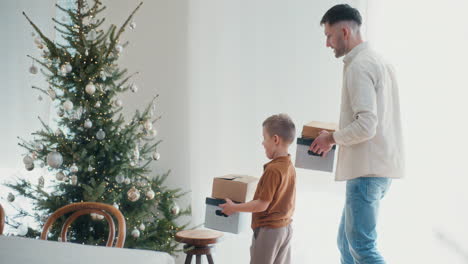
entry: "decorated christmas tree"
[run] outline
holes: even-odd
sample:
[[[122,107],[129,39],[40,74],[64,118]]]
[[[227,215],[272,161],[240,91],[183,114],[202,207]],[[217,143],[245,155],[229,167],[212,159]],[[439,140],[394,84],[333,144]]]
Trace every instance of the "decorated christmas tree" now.
[[[121,95],[128,90],[137,93],[138,87],[131,82],[133,74],[128,76],[126,69],[118,69],[117,60],[128,42],[123,43],[121,38],[126,29],[135,29],[134,15],[143,3],[137,6],[120,28],[112,24],[106,31],[100,29],[105,19],[97,17],[105,8],[99,0],[89,3],[85,0],[76,0],[74,7],[70,9],[57,5],[68,17],[61,21],[54,19],[56,32],[62,36],[65,41],[59,44],[46,37],[27,15],[23,13],[34,29],[35,43],[41,51],[41,58],[31,57],[34,62],[30,69],[30,74],[37,74],[40,70],[46,76],[48,88],[32,86],[51,98],[57,109],[56,130],[41,120],[43,127],[32,134],[33,140],[21,140],[19,145],[26,150],[23,160],[27,170],[39,169],[47,172],[38,179],[20,179],[6,185],[13,189],[7,198],[18,211],[18,215],[7,219],[8,224],[16,228],[21,227],[22,217],[33,217],[37,223],[44,223],[48,216],[62,206],[75,202],[90,201],[110,204],[120,209],[127,221],[127,239],[124,247],[149,249],[174,253],[178,248],[174,239],[175,233],[186,227],[176,222],[180,216],[191,214],[189,209],[181,210],[175,201],[184,194],[178,189],[169,189],[163,185],[170,172],[159,175],[152,175],[149,165],[159,159],[157,132],[155,125],[160,116],[154,114],[157,96],[152,99],[144,111],[137,111],[128,123],[123,116]],[[107,225],[100,215],[80,216],[69,231],[69,241],[78,243],[104,245],[107,238]],[[33,206],[31,211],[14,204],[15,195],[31,199]],[[50,231],[50,240],[58,240],[61,225],[65,219],[60,219]],[[41,230],[30,227],[23,232],[30,237],[37,237]]]

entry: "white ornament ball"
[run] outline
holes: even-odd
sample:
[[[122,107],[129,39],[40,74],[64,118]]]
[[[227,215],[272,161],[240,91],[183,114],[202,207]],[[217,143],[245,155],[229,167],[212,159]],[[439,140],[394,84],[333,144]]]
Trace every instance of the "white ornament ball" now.
[[[73,103],[69,100],[68,100],[64,102],[63,105],[63,109],[67,111],[71,111],[73,108]]]
[[[146,120],[148,121],[145,121],[144,126],[145,129],[147,130],[151,130],[153,126],[151,121],[150,120]]]
[[[140,237],[140,231],[139,230],[135,228],[131,233],[132,237],[136,238]]]
[[[123,103],[121,99],[117,99],[115,102],[115,106],[120,107],[124,104]]]
[[[78,172],[79,169],[78,168],[75,163],[70,167],[70,172],[74,173]]]
[[[146,192],[146,197],[150,200],[152,200],[155,196],[155,194],[153,190],[150,190]]]
[[[138,86],[136,84],[132,84],[132,87],[131,85],[130,90],[134,93],[138,92]]]
[[[71,65],[69,63],[65,63],[67,64],[64,64],[65,72],[67,73],[71,73],[73,69]]]
[[[61,154],[55,151],[51,152],[47,155],[47,163],[50,167],[55,168],[56,168],[60,167],[63,161],[63,158]]]
[[[180,211],[180,209],[178,205],[176,204],[175,203],[171,209],[171,213],[174,215],[178,215]]]
[[[117,175],[115,179],[118,184],[119,184],[123,183],[125,179],[123,175],[119,174],[120,175]]]
[[[140,192],[134,187],[132,187],[132,189],[131,187],[127,193],[127,196],[130,201],[135,202],[140,198]]]
[[[33,65],[29,68],[29,72],[32,74],[37,74],[38,72],[38,68],[34,65]]]
[[[136,27],[136,22],[132,21],[129,26],[130,29],[135,29]]]
[[[88,172],[92,172],[94,169],[90,164],[88,167]]]
[[[30,163],[32,164],[25,164],[25,169],[29,171],[32,171],[34,168],[34,163]]]
[[[101,129],[96,133],[96,137],[98,140],[102,140],[104,139],[106,135],[104,131]]]
[[[116,203],[114,203],[113,206],[117,209],[119,209],[119,205]]]
[[[101,106],[101,102],[99,100],[97,103],[96,101],[95,107],[98,108]]]
[[[37,154],[38,156],[37,152],[33,151],[35,152],[32,152],[31,157],[34,161],[35,160],[37,159]]]
[[[33,158],[31,156],[27,155],[23,158],[23,163],[26,165],[32,164],[33,162]]]
[[[28,227],[27,224],[22,224],[18,227],[17,232],[17,234],[20,236],[24,236],[26,235],[28,231]]]
[[[119,45],[116,46],[115,49],[118,53],[121,53],[123,50],[123,46],[119,44]]]
[[[143,231],[144,231],[146,227],[142,222],[139,227],[140,230]]]
[[[77,181],[78,179],[76,175],[73,175],[70,177],[72,185],[77,185]]]
[[[34,40],[34,43],[37,45],[42,44],[42,40],[38,37],[37,36]]]
[[[96,89],[95,85],[91,82],[87,84],[85,88],[86,92],[90,95],[94,94],[96,90]]]
[[[87,128],[91,128],[92,127],[92,123],[91,120],[87,119],[86,119],[84,123],[84,127]]]
[[[124,181],[124,183],[128,185],[129,183],[130,185],[131,181],[129,178],[125,178]]]
[[[157,134],[157,130],[153,129],[152,128],[149,132],[149,134],[151,137],[155,137]]]
[[[56,175],[56,179],[59,181],[63,181],[65,178],[66,177],[64,173],[62,172],[58,172]]]
[[[154,152],[152,156],[154,160],[159,160],[160,158],[160,154],[158,152]]]
[[[15,196],[11,193],[9,193],[7,197],[7,201],[10,202],[14,202],[15,198]]]

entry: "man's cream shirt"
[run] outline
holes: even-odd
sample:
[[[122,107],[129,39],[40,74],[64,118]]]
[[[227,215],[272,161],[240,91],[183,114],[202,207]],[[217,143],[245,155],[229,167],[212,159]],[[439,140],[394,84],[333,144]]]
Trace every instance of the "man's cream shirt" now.
[[[404,169],[404,154],[398,88],[394,69],[369,47],[366,41],[353,48],[344,58],[343,84],[339,130],[332,135],[339,146],[336,174],[336,181],[342,181],[364,176],[399,178],[403,177]]]

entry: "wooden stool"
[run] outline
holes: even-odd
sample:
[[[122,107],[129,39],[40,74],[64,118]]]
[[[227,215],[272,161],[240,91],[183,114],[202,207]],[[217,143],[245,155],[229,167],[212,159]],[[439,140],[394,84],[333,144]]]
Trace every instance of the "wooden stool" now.
[[[223,233],[217,231],[211,230],[185,230],[177,233],[175,237],[176,241],[183,243],[185,243],[184,248],[186,251],[187,256],[186,257],[185,264],[190,264],[192,259],[192,255],[196,255],[196,263],[201,264],[201,256],[206,255],[209,264],[214,264],[213,259],[211,253],[211,249],[213,245],[217,243],[223,235]]]

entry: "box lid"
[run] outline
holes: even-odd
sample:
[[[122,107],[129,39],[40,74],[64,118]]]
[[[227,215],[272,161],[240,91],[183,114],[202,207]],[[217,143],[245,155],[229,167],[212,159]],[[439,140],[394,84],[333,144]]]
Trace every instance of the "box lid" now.
[[[252,176],[244,175],[240,175],[231,174],[227,175],[218,177],[215,177],[215,179],[225,180],[238,182],[245,183],[250,183],[255,182],[259,180],[259,178]]]

